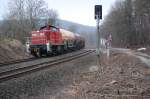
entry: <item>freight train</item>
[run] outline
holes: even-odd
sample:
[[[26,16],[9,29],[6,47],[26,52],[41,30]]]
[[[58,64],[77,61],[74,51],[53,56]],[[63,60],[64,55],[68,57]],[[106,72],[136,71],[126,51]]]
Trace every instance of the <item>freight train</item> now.
[[[27,49],[30,54],[36,57],[40,57],[44,55],[44,56],[46,55],[47,56],[55,54],[61,54],[65,53],[69,51],[79,50],[83,48],[84,48],[85,44],[85,39],[80,35],[76,33],[71,32],[64,29],[59,28],[51,25],[47,25],[42,27],[38,30],[34,31],[31,32],[31,36],[29,38],[27,43],[26,44]]]

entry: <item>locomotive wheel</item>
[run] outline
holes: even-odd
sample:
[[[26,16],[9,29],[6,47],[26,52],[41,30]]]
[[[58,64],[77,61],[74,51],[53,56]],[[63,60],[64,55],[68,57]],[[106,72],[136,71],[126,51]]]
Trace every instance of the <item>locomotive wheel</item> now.
[[[34,56],[37,57],[41,57],[42,55],[41,51],[42,50],[38,49],[34,52]]]
[[[36,56],[39,57],[41,57],[41,53],[40,50],[36,52]]]
[[[35,57],[38,57],[36,53],[31,54]]]
[[[61,54],[61,46],[57,46],[57,53],[60,54]]]

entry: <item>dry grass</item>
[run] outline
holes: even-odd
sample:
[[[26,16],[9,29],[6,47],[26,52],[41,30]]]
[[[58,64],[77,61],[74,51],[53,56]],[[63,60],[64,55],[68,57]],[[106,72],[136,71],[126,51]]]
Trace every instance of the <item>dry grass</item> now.
[[[113,53],[108,61],[101,59],[102,64],[101,65],[101,66],[97,68],[96,66],[97,61],[96,60],[96,56],[92,55],[84,58],[54,67],[47,70],[36,73],[33,75],[29,75],[25,77],[20,80],[9,82],[3,85],[0,85],[0,98],[5,99],[150,99],[150,84],[149,86],[150,78],[149,71],[146,67],[145,64],[142,63],[137,59],[133,57],[129,56],[125,54],[121,54]],[[107,58],[104,55],[103,58]]]

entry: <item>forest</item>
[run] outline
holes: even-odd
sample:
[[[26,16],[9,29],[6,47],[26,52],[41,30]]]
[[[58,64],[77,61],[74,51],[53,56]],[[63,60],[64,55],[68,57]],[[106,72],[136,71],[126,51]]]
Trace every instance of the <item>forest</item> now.
[[[148,0],[117,0],[115,4],[116,5],[113,5],[110,12],[104,20],[101,26],[101,34],[105,39],[110,33],[112,36],[113,40],[112,42],[114,46],[125,47],[132,47],[145,46],[149,46],[150,42],[150,1]]]

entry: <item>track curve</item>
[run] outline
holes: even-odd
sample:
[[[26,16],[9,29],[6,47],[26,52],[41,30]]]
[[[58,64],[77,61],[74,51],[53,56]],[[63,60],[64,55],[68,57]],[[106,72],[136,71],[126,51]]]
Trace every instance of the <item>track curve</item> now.
[[[63,63],[74,60],[75,59],[85,56],[95,51],[91,50],[84,50],[84,51],[77,54],[68,56],[54,60],[46,62],[40,63],[38,64],[25,67],[14,69],[6,71],[0,72],[0,83],[1,83],[8,80],[15,78],[17,78],[23,75],[36,72],[50,67],[54,65],[60,64]]]

